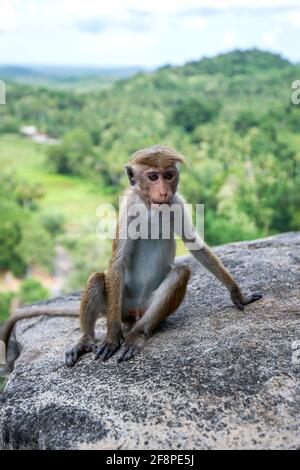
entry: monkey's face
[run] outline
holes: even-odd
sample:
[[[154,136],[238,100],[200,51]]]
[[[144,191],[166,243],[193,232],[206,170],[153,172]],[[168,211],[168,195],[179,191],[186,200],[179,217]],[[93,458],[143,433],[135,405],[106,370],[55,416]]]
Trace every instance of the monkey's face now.
[[[142,198],[151,204],[167,204],[171,201],[172,197],[176,191],[178,182],[178,171],[176,167],[171,167],[165,169],[149,168],[145,170],[140,172],[138,179],[140,189]]]

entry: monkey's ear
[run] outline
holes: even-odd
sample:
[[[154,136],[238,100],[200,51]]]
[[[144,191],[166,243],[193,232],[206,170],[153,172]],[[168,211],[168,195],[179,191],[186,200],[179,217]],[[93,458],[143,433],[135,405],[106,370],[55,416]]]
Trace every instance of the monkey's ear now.
[[[126,171],[130,184],[130,185],[134,186],[136,184],[136,180],[134,178],[134,172],[132,167],[128,165],[126,166],[125,167]]]

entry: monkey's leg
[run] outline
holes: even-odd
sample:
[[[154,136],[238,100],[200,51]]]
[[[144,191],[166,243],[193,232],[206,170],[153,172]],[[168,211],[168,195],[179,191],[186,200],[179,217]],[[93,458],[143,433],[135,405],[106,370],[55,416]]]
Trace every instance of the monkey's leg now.
[[[80,340],[76,345],[66,352],[66,365],[70,367],[74,365],[82,354],[90,352],[94,352],[96,348],[95,339],[95,326],[96,320],[100,313],[105,313],[106,307],[105,282],[105,277],[104,273],[93,273],[89,278],[83,293],[80,308],[80,322],[82,334]]]
[[[122,320],[123,296],[122,292],[123,290],[123,282],[121,274],[122,270],[120,266],[116,269],[113,265],[106,275],[106,288],[107,308],[106,312],[107,322],[107,332],[105,338],[95,351],[95,359],[101,359],[103,361],[107,360],[120,348],[123,341]]]
[[[166,278],[154,292],[151,297],[149,306],[140,320],[139,319],[130,332],[126,335],[124,348],[117,362],[127,361],[132,358],[143,346],[147,337],[158,327],[161,322],[178,309],[184,298],[188,281],[190,277],[191,271],[189,267],[181,265],[173,268]]]

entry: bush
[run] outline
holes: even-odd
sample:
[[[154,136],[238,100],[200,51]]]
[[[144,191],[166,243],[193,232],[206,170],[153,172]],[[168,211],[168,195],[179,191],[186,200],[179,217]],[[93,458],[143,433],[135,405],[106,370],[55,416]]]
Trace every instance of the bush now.
[[[60,214],[46,214],[41,217],[41,221],[44,227],[51,235],[55,236],[63,233],[63,228],[65,220],[64,221],[64,216]]]
[[[36,200],[41,197],[43,191],[40,185],[30,185],[25,181],[17,179],[12,175],[8,173],[2,173],[0,180],[0,271],[12,271],[15,276],[20,276],[24,275],[28,266],[33,263],[43,265],[48,268],[52,266],[52,262],[54,250],[54,242],[50,231],[43,227],[36,216],[35,212],[37,211]]]
[[[38,220],[30,220],[28,221],[24,221],[22,225],[22,238],[15,250],[17,255],[20,257],[27,266],[38,265],[45,267],[47,270],[51,270],[53,266],[54,253],[54,240],[48,231],[42,226],[40,224]]]
[[[22,225],[23,215],[22,211],[16,203],[9,199],[9,194],[7,193],[2,194],[0,190],[0,271],[11,270],[16,276],[24,274],[26,268],[25,263],[21,255],[18,254],[17,249],[22,239]]]
[[[17,133],[19,130],[19,124],[14,118],[7,116],[1,116],[0,114],[0,133]]]
[[[219,108],[220,104],[215,101],[204,101],[194,98],[190,98],[184,102],[176,107],[171,118],[172,123],[180,126],[184,128],[186,132],[192,132],[199,124],[203,124],[208,122],[215,118],[219,112]]]
[[[32,278],[28,278],[23,281],[20,288],[19,295],[20,300],[21,304],[30,304],[37,301],[42,300],[49,298],[50,294],[48,290],[38,281]]]
[[[53,165],[55,172],[62,174],[79,174],[84,173],[84,166],[91,156],[93,151],[93,144],[92,137],[89,132],[83,129],[77,128],[67,133],[64,138],[62,143],[60,145],[49,147],[48,154],[48,161]]]
[[[0,293],[0,322],[3,322],[9,317],[10,313],[11,303],[15,295],[13,292],[6,292],[4,293]]]
[[[234,125],[234,129],[242,135],[245,135],[249,129],[253,127],[257,127],[259,124],[259,118],[251,111],[245,110],[240,112],[235,120]]]

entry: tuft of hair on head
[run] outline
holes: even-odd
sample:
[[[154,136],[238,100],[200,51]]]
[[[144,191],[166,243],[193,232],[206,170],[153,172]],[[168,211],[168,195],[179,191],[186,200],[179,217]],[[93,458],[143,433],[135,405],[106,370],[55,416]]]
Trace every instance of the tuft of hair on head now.
[[[139,150],[133,154],[129,162],[129,165],[146,166],[158,168],[166,168],[183,163],[185,163],[185,157],[179,153],[175,150],[169,147],[161,145],[154,145],[144,149]]]

